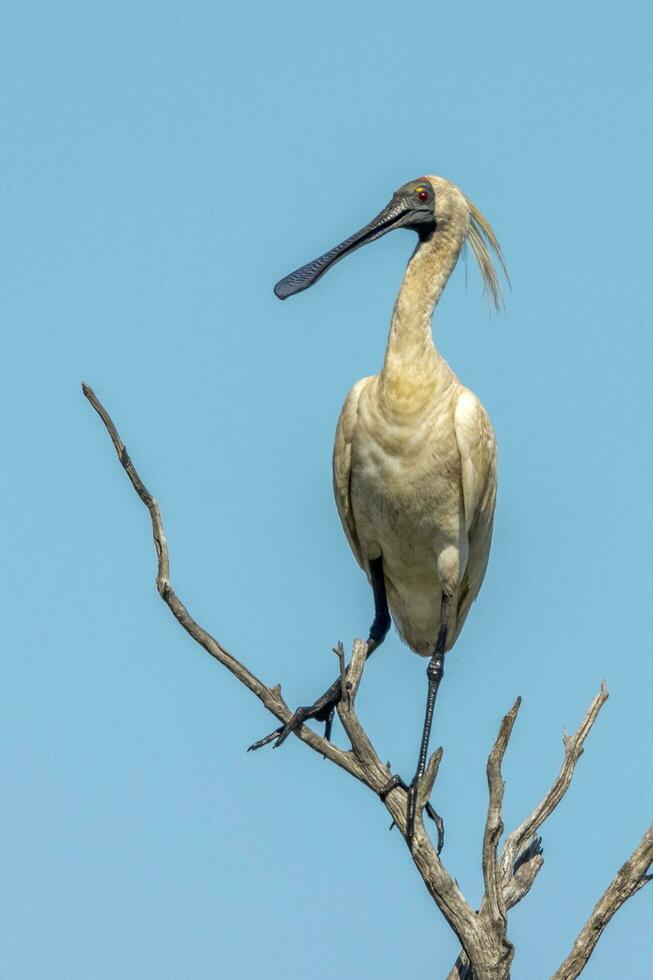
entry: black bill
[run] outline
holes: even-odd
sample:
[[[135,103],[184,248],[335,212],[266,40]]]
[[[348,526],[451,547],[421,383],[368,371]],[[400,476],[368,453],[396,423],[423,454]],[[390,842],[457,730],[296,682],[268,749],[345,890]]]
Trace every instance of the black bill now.
[[[407,219],[411,212],[402,196],[396,194],[390,203],[370,223],[340,244],[321,256],[301,267],[279,281],[273,289],[278,299],[285,299],[310,287],[331,267],[341,259],[363,245],[375,240],[394,228],[407,226]]]

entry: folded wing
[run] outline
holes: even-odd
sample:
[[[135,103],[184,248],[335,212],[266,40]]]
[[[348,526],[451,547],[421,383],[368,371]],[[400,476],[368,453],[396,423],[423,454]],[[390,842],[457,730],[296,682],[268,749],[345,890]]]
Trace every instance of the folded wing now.
[[[465,522],[469,546],[468,560],[458,593],[457,632],[461,629],[469,609],[479,592],[487,566],[492,535],[497,483],[496,444],[493,428],[483,406],[473,393],[464,388],[459,397],[454,414],[454,424],[461,461]]]
[[[360,566],[364,567],[362,553],[356,529],[351,503],[351,463],[352,443],[357,420],[359,398],[364,386],[372,379],[368,378],[362,379],[351,389],[343,406],[337,426],[333,456],[333,483],[335,500],[342,525],[353,553]]]

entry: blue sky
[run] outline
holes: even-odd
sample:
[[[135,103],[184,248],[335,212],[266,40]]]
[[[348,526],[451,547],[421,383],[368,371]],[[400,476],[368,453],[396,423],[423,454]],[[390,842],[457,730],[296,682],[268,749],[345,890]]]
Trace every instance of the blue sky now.
[[[331,497],[330,454],[339,407],[353,381],[380,368],[390,311],[413,240],[407,233],[391,235],[338,265],[317,287],[282,305],[271,293],[275,280],[344,238],[378,212],[396,187],[426,171],[456,181],[491,219],[506,253],[513,285],[506,316],[489,319],[474,264],[456,269],[434,321],[437,344],[463,381],[479,394],[493,418],[500,447],[500,487],[493,552],[485,585],[447,667],[432,738],[446,747],[435,801],[448,826],[444,860],[472,903],[480,899],[480,843],[486,796],[484,764],[501,716],[520,693],[524,701],[506,761],[506,825],[513,826],[532,808],[560,766],[562,727],[575,728],[604,677],[611,696],[588,742],[569,796],[544,830],[545,865],[531,894],[511,916],[515,979],[550,976],[594,903],[651,820],[651,353],[651,6],[645,3],[299,3],[9,3],[2,9],[2,248],[3,594],[1,937],[5,975],[12,978],[300,978],[409,976],[417,958],[443,977],[458,951],[376,799],[293,740],[282,751],[245,755],[245,746],[270,728],[264,709],[181,632],[154,590],[155,563],[147,519],[79,385],[88,380],[111,411],[145,481],[161,503],[171,550],[173,583],[196,617],[267,682],[282,682],[289,703],[310,701],[334,678],[333,642],[365,634],[372,613],[368,586],[349,553]],[[381,755],[407,777],[414,771],[425,697],[424,665],[391,635],[366,672],[358,710]],[[649,977],[652,892],[643,891],[611,923],[585,975],[600,980]]]

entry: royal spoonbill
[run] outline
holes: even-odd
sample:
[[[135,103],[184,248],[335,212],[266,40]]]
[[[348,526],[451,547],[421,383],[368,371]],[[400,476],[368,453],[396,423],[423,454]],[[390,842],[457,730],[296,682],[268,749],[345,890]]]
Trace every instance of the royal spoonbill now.
[[[495,435],[487,413],[478,398],[461,383],[434,345],[431,327],[432,314],[466,242],[477,260],[488,297],[498,310],[502,304],[501,286],[491,257],[492,251],[508,276],[500,247],[488,221],[454,183],[437,176],[423,176],[402,186],[383,210],[368,225],[325,254],[285,277],[275,287],[275,294],[282,300],[314,285],[333,264],[360,247],[397,228],[413,229],[420,239],[409,262],[394,306],[382,371],[357,382],[346,399],[337,426],[333,456],[333,483],[337,507],[351,550],[371,584],[375,613],[368,640],[368,656],[383,642],[392,620],[405,643],[416,653],[429,659],[427,704],[416,773],[408,787],[396,776],[383,793],[400,783],[408,790],[408,841],[413,837],[417,788],[425,770],[435,702],[444,671],[445,654],[453,647],[484,578],[490,550],[497,484]],[[325,721],[325,736],[330,737],[333,715],[342,691],[339,678],[315,703],[297,709],[290,721],[250,747],[255,750],[273,741],[277,747],[308,718]]]

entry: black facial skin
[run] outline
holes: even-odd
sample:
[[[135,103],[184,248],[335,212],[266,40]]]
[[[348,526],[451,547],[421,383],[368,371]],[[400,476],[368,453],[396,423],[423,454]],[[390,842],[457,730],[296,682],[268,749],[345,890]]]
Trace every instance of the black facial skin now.
[[[399,228],[413,229],[422,240],[428,239],[436,229],[434,214],[434,192],[429,182],[424,180],[414,180],[400,188],[393,196],[390,202],[370,223],[340,244],[328,252],[285,277],[276,284],[274,291],[278,298],[284,299],[310,287],[335,263],[361,246],[377,239],[389,231]]]

